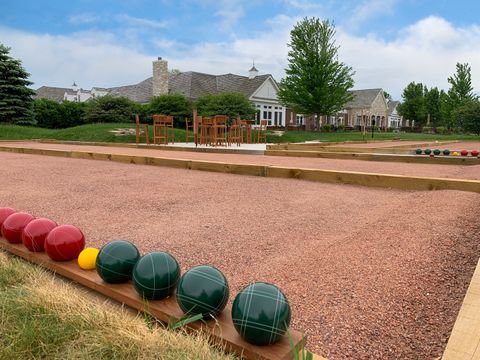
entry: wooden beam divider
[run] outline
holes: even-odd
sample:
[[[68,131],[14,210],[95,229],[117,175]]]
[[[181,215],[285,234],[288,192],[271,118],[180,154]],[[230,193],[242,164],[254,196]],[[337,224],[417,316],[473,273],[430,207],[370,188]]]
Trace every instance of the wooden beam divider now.
[[[0,151],[28,154],[55,156],[71,158],[114,161],[123,163],[148,165],[215,172],[254,176],[301,179],[320,182],[337,183],[372,187],[391,188],[405,190],[456,190],[480,193],[480,180],[475,180],[423,177],[375,173],[366,173],[362,172],[296,168],[251,164],[236,164],[221,162],[144,156],[122,155],[103,153],[27,148],[0,146]]]
[[[122,284],[108,284],[101,279],[95,270],[87,271],[80,269],[76,261],[57,262],[53,261],[44,253],[36,253],[28,251],[22,244],[12,244],[0,237],[0,248],[26,260],[40,266],[108,297],[141,312],[147,312],[157,319],[167,324],[176,322],[184,316],[176,301],[175,295],[163,300],[150,301],[146,302],[136,292],[131,282]],[[248,343],[242,339],[235,329],[231,317],[231,309],[228,305],[223,312],[214,320],[204,321],[198,321],[186,325],[187,330],[203,330],[209,337],[212,342],[224,347],[227,352],[232,352],[245,359],[260,360],[289,360],[294,359],[294,352],[286,335],[281,338],[277,343],[267,346],[256,346]],[[301,349],[305,341],[303,334],[294,330],[289,331],[297,352]]]

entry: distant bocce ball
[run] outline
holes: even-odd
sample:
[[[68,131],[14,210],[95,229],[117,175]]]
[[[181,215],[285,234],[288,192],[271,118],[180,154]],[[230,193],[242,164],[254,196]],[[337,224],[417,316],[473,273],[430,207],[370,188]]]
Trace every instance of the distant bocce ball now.
[[[81,230],[72,225],[60,225],[50,231],[45,240],[45,251],[52,260],[57,261],[67,261],[76,259],[85,246],[85,237]]]
[[[128,241],[122,240],[115,240],[105,245],[101,248],[96,260],[96,270],[100,277],[107,283],[121,283],[126,282],[131,279],[133,269],[140,257],[140,254],[135,245]]]
[[[430,155],[432,152],[432,150],[430,149],[425,149],[424,152],[426,155]]]
[[[468,156],[468,151],[467,150],[463,150],[459,153],[463,156]]]
[[[4,221],[2,225],[1,230],[2,235],[8,242],[13,243],[22,243],[22,233],[24,229],[34,218],[33,216],[27,213],[21,212],[17,212],[19,213],[14,213],[7,217]]]
[[[437,156],[441,154],[441,151],[439,149],[435,149],[433,152],[435,156],[436,155]]]
[[[290,306],[286,297],[276,286],[266,283],[258,282],[249,285],[240,291],[233,302],[232,311],[232,319],[235,328],[243,339],[250,343],[257,345],[269,345],[279,340],[286,332],[290,323],[291,315],[291,311]]]
[[[211,266],[205,265],[190,268],[181,278],[178,285],[176,293],[177,301],[180,307],[186,314],[191,315],[202,314],[205,320],[217,315],[226,307],[229,295],[229,288],[227,280],[221,271]]]
[[[1,208],[0,209],[0,228],[7,217],[17,212],[16,211],[16,210],[12,208],[7,207],[3,207]]]
[[[174,290],[180,278],[180,268],[178,263],[173,256],[165,252],[153,252],[145,255],[138,260],[134,267],[132,277],[135,289],[144,298],[150,300],[159,300],[170,296]]]
[[[422,149],[419,148],[415,150],[415,154],[417,155],[421,155],[422,153]]]
[[[22,233],[22,241],[24,245],[29,251],[36,252],[40,252],[44,251],[45,240],[47,236],[57,225],[57,223],[49,219],[45,218],[39,218],[31,221],[24,229]]]
[[[99,251],[97,248],[85,248],[85,249],[81,251],[78,257],[78,264],[81,269],[86,270],[92,270],[96,268],[96,259],[98,255]]]
[[[459,153],[456,151],[454,151],[452,155],[455,156],[459,156]]]
[[[472,150],[471,153],[472,156],[477,157],[479,155],[479,151],[475,150]]]
[[[443,152],[444,155],[446,156],[450,155],[450,150],[449,149],[445,149]]]

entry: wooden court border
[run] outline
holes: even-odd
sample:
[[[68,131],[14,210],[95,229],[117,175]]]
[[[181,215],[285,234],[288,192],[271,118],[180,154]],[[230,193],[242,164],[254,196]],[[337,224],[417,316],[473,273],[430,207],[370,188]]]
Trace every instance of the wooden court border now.
[[[456,190],[480,193],[480,180],[475,180],[440,178],[421,177],[375,173],[298,168],[250,164],[235,164],[222,162],[156,157],[111,154],[105,153],[44,149],[37,149],[25,147],[9,147],[0,145],[0,151],[15,153],[54,156],[70,158],[98,160],[106,160],[125,163],[158,166],[233,174],[279,178],[289,178],[331,183],[335,183],[373,187],[423,191],[430,190]]]

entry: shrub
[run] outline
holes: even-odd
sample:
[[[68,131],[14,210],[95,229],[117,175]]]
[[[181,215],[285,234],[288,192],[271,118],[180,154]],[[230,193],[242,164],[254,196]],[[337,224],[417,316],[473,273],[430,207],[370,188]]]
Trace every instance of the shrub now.
[[[125,97],[115,97],[107,95],[87,101],[86,112],[85,118],[87,123],[102,123],[125,122],[133,122],[133,115],[139,112],[140,108],[139,104],[136,103]]]
[[[428,134],[433,133],[433,128],[430,126],[424,126],[422,129],[422,133],[426,133]]]
[[[242,94],[236,93],[221,93],[223,94],[206,95],[199,98],[195,104],[197,108],[199,115],[205,116],[222,115],[226,115],[231,118],[234,118],[239,115],[245,118],[253,118],[256,112],[255,108],[248,98]]]
[[[448,134],[448,129],[446,127],[442,126],[437,126],[435,130],[436,134]]]
[[[323,132],[327,132],[327,133],[332,131],[333,127],[331,126],[333,125],[327,124],[321,126],[321,131]]]
[[[60,103],[46,99],[38,99],[34,101],[33,106],[34,119],[37,126],[45,128],[66,128],[80,125],[85,123],[85,103],[79,103],[67,101]]]
[[[169,115],[174,116],[175,122],[177,126],[180,124],[184,124],[184,118],[190,118],[192,115],[192,105],[190,101],[184,96],[180,94],[169,94],[153,97],[147,107],[147,114],[150,115],[156,114]]]
[[[337,130],[338,131],[342,132],[345,131],[345,125],[338,125]]]

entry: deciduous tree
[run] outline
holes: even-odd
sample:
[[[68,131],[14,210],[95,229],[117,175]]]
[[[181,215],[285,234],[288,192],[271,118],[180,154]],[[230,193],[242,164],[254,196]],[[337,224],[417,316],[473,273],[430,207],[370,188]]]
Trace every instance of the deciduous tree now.
[[[287,75],[280,83],[280,90],[278,95],[284,105],[300,113],[317,114],[317,128],[319,128],[320,115],[331,115],[342,109],[346,103],[352,99],[352,95],[349,91],[354,85],[352,68],[339,61],[338,56],[339,47],[335,45],[335,27],[329,20],[321,21],[315,18],[305,18],[294,26],[290,34],[292,39],[289,44],[290,50],[288,54],[288,66],[285,70]]]

